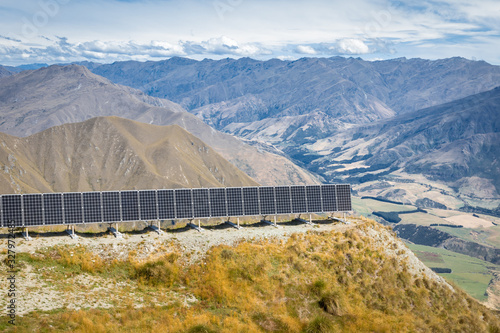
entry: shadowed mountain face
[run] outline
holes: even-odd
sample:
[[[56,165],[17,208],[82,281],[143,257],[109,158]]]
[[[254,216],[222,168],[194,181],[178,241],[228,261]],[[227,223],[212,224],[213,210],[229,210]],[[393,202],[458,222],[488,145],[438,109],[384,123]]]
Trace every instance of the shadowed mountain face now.
[[[213,129],[198,118],[184,111],[179,105],[164,99],[149,96],[138,90],[115,84],[104,78],[94,74],[84,67],[73,65],[68,66],[52,66],[32,71],[27,71],[0,79],[0,131],[14,136],[27,136],[57,125],[84,121],[97,116],[118,116],[146,123],[160,125],[179,125],[211,146],[225,158],[263,185],[270,185],[292,183],[316,183],[315,177],[282,156],[258,150],[229,135],[221,133]]]
[[[433,180],[437,180],[448,184],[462,194],[475,194],[479,197],[500,200],[500,87],[492,90],[449,103],[417,111],[405,113],[392,119],[354,128],[324,140],[320,140],[299,152],[297,149],[294,153],[305,157],[314,152],[313,160],[311,166],[335,177],[346,177],[353,181],[365,181],[377,179],[380,172],[401,170],[410,174],[421,174]],[[358,169],[357,173],[352,171],[354,165]]]
[[[314,142],[351,126],[389,118],[396,115],[452,101],[500,86],[500,67],[459,58],[431,61],[419,59],[397,59],[385,61],[369,62],[360,59],[335,57],[327,59],[307,58],[291,61],[270,60],[264,62],[245,58],[237,60],[227,59],[218,61],[206,60],[200,62],[187,59],[178,58],[157,62],[121,62],[100,66],[92,65],[93,72],[108,78],[114,82],[134,87],[156,97],[167,98],[178,103],[217,129],[251,140],[271,143],[281,147]]]
[[[249,186],[258,184],[222,157],[213,149],[177,125],[167,126],[158,126],[141,123],[116,117],[98,117],[83,122],[57,126],[25,138],[19,138],[0,133],[0,163],[4,166],[0,172],[0,193],[28,192],[77,191],[161,188],[233,186]]]
[[[0,67],[0,78],[12,75],[13,73],[6,69],[5,67],[1,66]]]

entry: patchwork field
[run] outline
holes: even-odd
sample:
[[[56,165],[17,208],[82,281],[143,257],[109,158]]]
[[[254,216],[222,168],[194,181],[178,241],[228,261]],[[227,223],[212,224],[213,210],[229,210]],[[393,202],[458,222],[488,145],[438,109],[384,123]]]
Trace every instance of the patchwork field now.
[[[413,244],[407,244],[410,249],[414,252],[421,261],[429,267],[434,268],[450,268],[452,273],[438,274],[459,286],[472,296],[480,301],[484,302],[488,300],[487,292],[490,282],[495,277],[493,273],[500,270],[499,266],[474,258],[443,249]]]

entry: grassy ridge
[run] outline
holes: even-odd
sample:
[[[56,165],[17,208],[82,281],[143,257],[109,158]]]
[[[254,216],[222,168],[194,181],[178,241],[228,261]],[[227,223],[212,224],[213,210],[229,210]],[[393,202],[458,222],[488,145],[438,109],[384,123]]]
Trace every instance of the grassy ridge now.
[[[54,274],[91,274],[117,281],[126,280],[134,282],[142,290],[171,290],[178,293],[194,295],[198,301],[189,307],[179,303],[159,307],[152,303],[146,303],[143,308],[134,308],[128,303],[109,309],[71,311],[35,312],[18,319],[17,332],[49,332],[53,331],[92,332],[331,332],[341,331],[360,332],[450,331],[500,332],[500,322],[494,314],[461,291],[454,291],[425,277],[416,278],[410,273],[406,264],[395,257],[388,257],[382,247],[365,235],[368,229],[374,229],[388,239],[393,236],[387,229],[373,222],[365,222],[343,233],[334,231],[321,233],[294,234],[287,240],[244,241],[233,247],[223,245],[212,248],[200,262],[188,264],[182,261],[180,253],[166,253],[163,257],[145,262],[136,261],[132,255],[128,260],[104,262],[81,247],[70,256],[64,254],[64,249],[51,249],[32,255],[21,255],[21,260],[36,267],[56,267],[47,271],[52,279]],[[3,323],[0,330],[15,331]]]

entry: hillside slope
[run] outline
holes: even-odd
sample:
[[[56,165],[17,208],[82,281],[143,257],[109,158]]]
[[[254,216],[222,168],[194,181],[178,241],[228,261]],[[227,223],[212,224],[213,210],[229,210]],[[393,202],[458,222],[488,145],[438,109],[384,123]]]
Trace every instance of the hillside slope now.
[[[176,238],[132,234],[123,242],[110,241],[100,236],[96,241],[85,237],[78,246],[68,238],[64,238],[65,245],[48,247],[43,238],[19,246],[19,288],[31,293],[20,292],[19,307],[23,312],[15,328],[0,324],[0,329],[19,332],[41,331],[46,327],[59,331],[121,332],[126,331],[211,332],[495,332],[500,329],[500,321],[494,312],[481,305],[456,287],[452,287],[420,262],[415,256],[391,231],[373,222],[355,219],[351,225],[322,225],[317,232],[301,226],[291,235],[285,229],[257,228],[262,236],[250,237],[246,230],[227,229],[215,231],[209,240],[193,231],[175,233]],[[4,264],[0,270],[8,270]],[[0,284],[6,286],[5,278]]]
[[[0,193],[81,191],[161,188],[236,186],[247,186],[258,184],[223,158],[209,146],[177,125],[165,126],[158,126],[141,123],[116,117],[98,117],[79,123],[61,125],[24,138],[18,138],[0,133],[0,150]]]
[[[99,116],[118,116],[146,123],[161,125],[179,125],[215,149],[225,158],[263,185],[287,184],[294,183],[301,184],[318,182],[313,176],[284,157],[256,149],[229,135],[218,132],[196,117],[184,111],[179,105],[166,100],[149,96],[137,90],[115,84],[106,79],[92,73],[84,67],[75,65],[68,66],[52,66],[31,71],[25,71],[18,74],[0,79],[0,131],[14,136],[27,136],[57,125],[82,121]]]
[[[475,198],[494,201],[500,199],[500,87],[492,90],[471,96],[460,100],[426,109],[406,113],[391,119],[353,128],[305,147],[290,152],[300,158],[310,158],[312,167],[323,174],[330,174],[332,178],[346,178],[353,182],[363,182],[386,179],[396,176],[402,179],[411,180],[412,176],[400,175],[401,172],[414,175],[423,175],[429,179],[429,183],[436,181],[446,184],[455,195],[464,199]],[[401,202],[406,194],[400,192],[393,198]]]

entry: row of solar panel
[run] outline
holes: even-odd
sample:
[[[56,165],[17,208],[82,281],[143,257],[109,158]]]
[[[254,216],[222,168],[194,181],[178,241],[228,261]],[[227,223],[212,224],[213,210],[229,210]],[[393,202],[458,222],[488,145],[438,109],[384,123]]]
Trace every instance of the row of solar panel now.
[[[227,188],[191,189],[123,191],[71,193],[27,194],[21,195],[2,195],[0,202],[2,227],[15,226],[32,226],[110,222],[151,220],[201,218],[235,216],[248,216],[302,213],[319,213],[351,210],[351,194],[349,185],[314,185],[310,186],[249,187]]]

